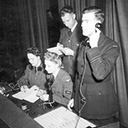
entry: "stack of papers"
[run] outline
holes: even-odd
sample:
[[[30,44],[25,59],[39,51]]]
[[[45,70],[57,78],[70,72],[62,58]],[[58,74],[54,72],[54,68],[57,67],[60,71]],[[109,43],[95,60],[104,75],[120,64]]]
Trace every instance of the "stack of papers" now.
[[[57,47],[54,47],[46,49],[50,52],[57,53],[55,54],[62,55],[63,54],[62,50],[61,50]]]
[[[92,128],[96,127],[96,125],[80,117],[74,113],[68,110],[68,109],[64,107],[60,107],[47,113],[35,118],[34,120],[38,122],[39,124],[45,128],[85,128],[90,126]]]
[[[13,97],[21,100],[25,100],[30,102],[33,103],[39,99],[40,98],[36,95],[38,91],[38,88],[36,86],[32,86],[31,88],[26,90],[26,92],[21,91],[11,96],[13,96]]]
[[[55,54],[62,55],[63,54],[67,55],[71,56],[69,55],[74,56],[74,51],[71,49],[67,47],[57,46],[56,47],[48,48],[47,50],[50,52],[57,53]]]

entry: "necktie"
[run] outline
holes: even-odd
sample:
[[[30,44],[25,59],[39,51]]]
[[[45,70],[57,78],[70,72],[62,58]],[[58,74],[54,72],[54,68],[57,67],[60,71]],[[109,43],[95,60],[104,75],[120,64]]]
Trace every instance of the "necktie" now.
[[[35,66],[34,69],[35,74],[37,71]]]
[[[72,32],[70,28],[68,31],[69,38],[72,34]]]

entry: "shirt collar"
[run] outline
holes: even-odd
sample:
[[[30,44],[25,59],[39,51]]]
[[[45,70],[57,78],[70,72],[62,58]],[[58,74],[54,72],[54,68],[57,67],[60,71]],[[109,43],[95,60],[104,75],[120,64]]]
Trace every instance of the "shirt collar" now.
[[[72,28],[71,27],[71,32],[73,32],[78,23],[77,20],[76,22]]]
[[[53,73],[54,79],[55,79],[57,75],[60,70],[60,68],[58,68],[54,74]]]

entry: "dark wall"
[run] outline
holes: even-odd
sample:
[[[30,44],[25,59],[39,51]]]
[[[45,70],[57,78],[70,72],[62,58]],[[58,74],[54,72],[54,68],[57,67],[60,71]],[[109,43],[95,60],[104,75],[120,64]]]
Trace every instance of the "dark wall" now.
[[[25,62],[22,61],[26,60],[24,58],[20,58],[22,49],[22,42],[21,44],[22,37],[21,39],[22,35],[21,22],[19,12],[20,14],[19,9],[17,5],[18,5],[18,0],[0,0],[0,81],[5,81],[10,82],[15,81],[16,74],[15,73],[20,70],[22,70],[25,66]],[[20,71],[19,74],[20,76]]]
[[[23,34],[22,19],[21,14],[23,11],[18,7],[22,5],[19,5],[19,3],[23,1],[17,0],[0,0],[0,72],[1,74],[0,81],[14,81],[16,75],[14,74],[17,73],[17,78],[19,78],[23,71],[25,69],[26,65],[28,62],[26,57],[25,54],[23,42],[24,39],[23,38],[24,32]],[[60,31],[60,19],[58,11],[58,0],[46,0],[47,10],[46,9],[47,15],[48,32],[49,46],[51,47],[55,46],[59,39]]]
[[[51,47],[56,46],[56,45],[59,40],[60,33],[61,21],[58,10],[58,0],[49,0],[50,6],[49,10],[47,10],[48,25],[48,29],[49,41],[49,46]]]

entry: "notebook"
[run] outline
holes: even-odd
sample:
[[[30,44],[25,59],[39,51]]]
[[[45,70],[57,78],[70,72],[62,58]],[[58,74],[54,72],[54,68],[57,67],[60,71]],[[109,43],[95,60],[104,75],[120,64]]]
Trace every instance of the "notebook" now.
[[[21,91],[11,96],[13,97],[21,100],[25,100],[29,102],[33,103],[39,99],[38,95],[37,97],[36,95],[38,91],[38,90],[37,86],[32,86],[31,88],[26,90],[26,92]]]

